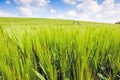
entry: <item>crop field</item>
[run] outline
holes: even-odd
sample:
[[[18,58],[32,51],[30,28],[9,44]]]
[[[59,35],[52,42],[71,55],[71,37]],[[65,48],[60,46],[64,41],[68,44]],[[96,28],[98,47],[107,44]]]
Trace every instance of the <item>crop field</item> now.
[[[0,18],[0,80],[120,80],[120,25],[118,24],[96,23],[98,22],[88,22],[80,21],[80,25],[76,23],[77,24],[73,24],[74,21],[70,20],[48,19],[40,18],[42,19],[34,18]]]

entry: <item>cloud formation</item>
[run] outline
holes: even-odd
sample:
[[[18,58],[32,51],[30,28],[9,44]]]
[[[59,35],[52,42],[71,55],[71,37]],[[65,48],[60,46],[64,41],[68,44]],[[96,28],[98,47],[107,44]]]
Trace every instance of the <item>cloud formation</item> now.
[[[75,17],[77,16],[77,13],[74,11],[70,10],[67,14],[68,16]]]
[[[99,3],[99,0],[61,0],[60,1],[59,3],[55,4],[57,2],[57,0],[6,0],[2,2],[0,2],[4,4],[0,6],[1,8],[0,12],[0,16],[2,16],[6,17],[18,15],[20,17],[41,17],[54,18],[71,19],[76,19],[88,21],[106,22],[115,23],[113,22],[120,21],[120,2],[114,2],[117,0],[100,0],[103,3]],[[12,14],[13,12],[14,14],[14,15]],[[58,4],[60,5],[57,5]]]
[[[72,5],[75,5],[80,2],[84,0],[63,0],[64,2]]]
[[[55,13],[57,11],[54,9],[50,9],[51,14],[52,13]]]
[[[11,4],[11,1],[10,0],[6,0],[5,3],[7,4]]]
[[[14,2],[19,6],[17,7],[20,12],[21,15],[26,16],[32,16],[36,14],[34,13],[36,13],[43,9],[49,4],[50,0],[14,0]]]
[[[1,10],[0,11],[0,17],[14,17],[16,16],[8,12]]]
[[[113,22],[113,23],[119,20],[120,20],[120,11],[119,13],[120,9],[120,3],[115,4],[115,2],[114,2],[115,0],[104,0],[102,4],[98,4],[97,0],[83,0],[83,1],[81,0],[81,2],[76,3],[75,2],[77,1],[75,0],[66,0],[69,2],[66,2],[70,4],[71,2],[71,1],[75,3],[74,8],[75,6],[75,8],[74,12],[71,13],[75,13],[78,15],[76,15],[76,19],[77,17],[81,20],[88,20],[92,21],[107,22]],[[75,18],[75,17],[71,16],[69,17],[74,18]],[[69,12],[68,10],[68,12],[67,15]],[[63,0],[65,1],[67,1],[65,0]]]

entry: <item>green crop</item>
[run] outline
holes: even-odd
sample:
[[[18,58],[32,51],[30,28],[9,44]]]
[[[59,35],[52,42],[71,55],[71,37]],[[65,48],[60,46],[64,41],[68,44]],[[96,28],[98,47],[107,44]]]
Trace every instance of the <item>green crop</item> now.
[[[0,24],[0,80],[119,80],[120,78],[120,26],[115,24],[96,23],[84,22],[80,22],[80,25],[76,24],[72,24],[73,21],[66,20],[62,20],[38,19],[22,19],[24,18],[18,19],[16,18],[12,19],[2,18],[4,19],[0,19],[1,23]]]

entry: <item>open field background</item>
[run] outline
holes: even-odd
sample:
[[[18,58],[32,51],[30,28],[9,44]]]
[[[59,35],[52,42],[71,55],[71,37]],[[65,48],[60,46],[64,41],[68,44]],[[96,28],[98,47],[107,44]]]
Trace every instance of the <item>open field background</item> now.
[[[0,80],[120,80],[120,25],[114,24],[96,23],[90,22],[86,22],[80,21],[80,25],[76,24],[72,25],[73,21],[71,20],[66,20],[48,19],[26,18],[0,18]]]

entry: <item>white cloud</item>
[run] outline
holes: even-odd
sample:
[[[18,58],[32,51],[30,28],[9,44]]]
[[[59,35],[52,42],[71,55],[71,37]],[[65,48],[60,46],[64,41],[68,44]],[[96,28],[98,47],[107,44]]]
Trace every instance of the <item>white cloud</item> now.
[[[21,15],[26,16],[35,16],[34,12],[35,13],[37,13],[42,10],[46,7],[47,7],[50,1],[51,0],[14,0],[14,1],[18,6],[18,10],[19,10]]]
[[[30,8],[30,7],[25,6],[27,7],[23,6],[25,7],[21,6],[19,8],[21,14],[25,16],[32,16],[32,12],[33,13],[31,9]]]
[[[36,6],[43,7],[47,5],[50,1],[51,0],[14,0],[17,4],[25,6],[26,5]]]
[[[68,16],[75,17],[77,16],[77,13],[75,11],[71,10],[67,13]]]
[[[0,17],[15,17],[16,15],[11,14],[11,13],[0,10]]]
[[[75,11],[70,10],[70,12],[69,10],[67,14],[66,15],[67,20],[68,19],[81,20],[88,20],[89,18],[88,13],[78,13]]]
[[[76,4],[76,1],[74,0],[64,0],[64,2],[69,4],[74,5]]]
[[[51,14],[52,13],[55,13],[57,11],[54,9],[50,9]]]
[[[64,2],[69,4],[74,5],[84,0],[63,0]]]
[[[64,18],[64,16],[65,15],[62,14],[58,15],[58,18]]]
[[[105,0],[102,5],[101,4],[102,9],[107,10],[113,9],[115,4],[114,5],[114,0]]]
[[[111,22],[113,23],[120,20],[120,11],[119,13],[120,9],[120,3],[115,4],[114,1],[116,0],[104,0],[102,4],[98,4],[97,1],[98,0],[79,0],[83,2],[80,2],[76,3],[76,1],[77,0],[65,0],[69,2],[70,2],[70,1],[75,3],[74,6],[76,6],[75,11],[74,9],[74,13],[73,11],[69,11],[67,15],[69,14],[68,18],[69,18],[73,19],[73,15],[76,15],[76,18],[79,17],[79,20],[85,20],[92,21],[107,22]],[[74,4],[70,4],[72,5]]]
[[[101,9],[97,2],[93,0],[87,0],[85,1],[84,1],[76,6],[79,10],[88,11],[96,12],[97,11],[101,10]]]
[[[6,0],[5,3],[7,4],[11,4],[11,1],[10,0]]]

